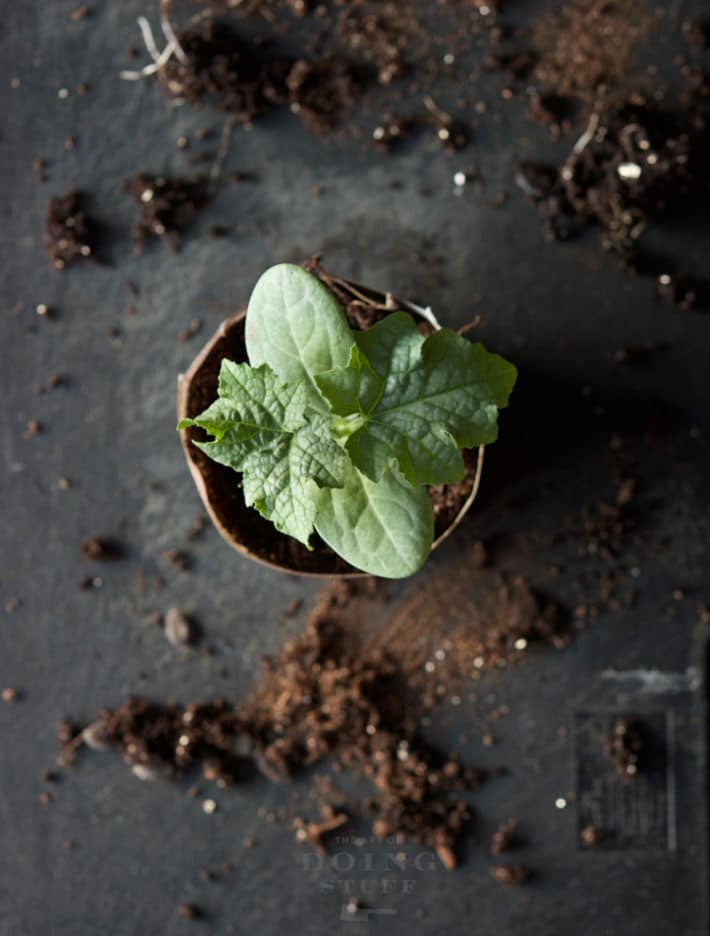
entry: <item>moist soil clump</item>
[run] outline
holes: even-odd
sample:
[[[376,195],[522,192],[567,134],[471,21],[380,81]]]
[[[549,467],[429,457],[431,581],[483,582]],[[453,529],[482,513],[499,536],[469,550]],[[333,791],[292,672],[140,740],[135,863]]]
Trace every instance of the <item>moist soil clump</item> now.
[[[187,29],[176,34],[186,61],[173,55],[162,69],[157,72],[160,81],[170,96],[184,100],[199,106],[209,104],[231,115],[239,122],[248,124],[286,100],[285,78],[289,68],[289,62],[282,58],[269,58],[260,47],[242,40],[227,24],[209,19],[193,29]]]
[[[133,229],[134,252],[140,253],[146,242],[152,238],[166,239],[175,251],[179,246],[179,236],[182,231],[207,202],[207,190],[205,180],[199,177],[191,178],[161,176],[145,173],[141,173],[126,181],[123,189],[134,199],[140,210],[139,219]]]
[[[312,62],[301,60],[295,63],[289,72],[286,82],[292,111],[298,115],[310,130],[321,135],[328,135],[351,114],[361,92],[361,83],[352,66],[346,62],[335,58],[325,58]]]
[[[560,241],[577,237],[593,226],[599,230],[601,247],[616,256],[625,270],[655,277],[664,298],[686,308],[706,297],[707,287],[675,271],[673,262],[646,249],[641,240],[646,231],[692,198],[708,198],[707,158],[710,151],[710,135],[705,114],[695,106],[673,108],[637,94],[621,102],[593,111],[587,127],[560,165],[529,163],[521,165],[515,181],[543,218],[546,238]]]
[[[51,198],[48,203],[43,234],[43,245],[49,256],[53,267],[58,270],[62,270],[67,266],[76,262],[91,258],[95,255],[97,236],[97,226],[81,207],[81,193],[73,190],[61,196]]]
[[[552,624],[552,614],[521,580],[515,580],[504,594],[499,576],[476,567],[465,587],[457,566],[455,588],[449,575],[434,576],[425,593],[403,598],[395,608],[387,608],[385,587],[374,579],[335,582],[321,592],[301,631],[277,655],[263,659],[262,672],[249,696],[240,705],[217,699],[192,705],[162,704],[131,696],[119,707],[102,709],[97,720],[83,730],[67,719],[59,727],[60,765],[69,765],[80,745],[95,750],[115,749],[140,780],[177,779],[199,768],[204,779],[223,788],[250,781],[256,773],[278,783],[328,761],[336,772],[368,780],[374,791],[364,805],[375,835],[416,842],[435,850],[445,868],[456,867],[456,848],[472,814],[462,794],[477,790],[485,773],[435,748],[421,736],[422,717],[443,701],[434,684],[450,687],[489,666],[497,670],[520,657],[521,641],[544,639],[562,647],[561,628]],[[296,839],[323,849],[329,834],[363,811],[359,801],[352,803],[330,783],[314,783],[320,818],[295,818]],[[500,827],[490,843],[494,855],[516,845],[517,821],[511,819]],[[440,602],[445,593],[447,609],[462,608],[453,621]],[[422,666],[422,661],[436,661],[435,666]]]

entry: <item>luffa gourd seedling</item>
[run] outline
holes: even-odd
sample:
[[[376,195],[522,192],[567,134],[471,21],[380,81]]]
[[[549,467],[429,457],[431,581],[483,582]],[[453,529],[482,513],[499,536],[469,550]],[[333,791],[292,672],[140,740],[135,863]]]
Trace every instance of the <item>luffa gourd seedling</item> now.
[[[516,378],[515,367],[445,327],[424,338],[408,313],[394,312],[365,332],[351,331],[338,301],[316,276],[295,265],[281,264],[263,274],[251,295],[246,318],[246,342],[249,364],[222,360],[217,399],[199,417],[183,420],[177,428],[201,427],[213,440],[194,443],[212,459],[241,473],[245,501],[273,523],[277,530],[307,545],[314,530],[336,552],[357,569],[396,579],[414,573],[428,557],[434,537],[434,516],[426,486],[461,481],[466,473],[461,449],[492,443],[497,436],[497,411],[506,405]]]

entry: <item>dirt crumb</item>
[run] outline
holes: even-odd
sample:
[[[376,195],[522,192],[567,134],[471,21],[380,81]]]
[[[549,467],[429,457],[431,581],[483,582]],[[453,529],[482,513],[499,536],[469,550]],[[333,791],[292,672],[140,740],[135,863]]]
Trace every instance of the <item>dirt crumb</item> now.
[[[296,62],[289,72],[286,82],[292,111],[297,114],[313,132],[323,135],[330,133],[350,115],[361,92],[360,83],[351,65],[339,59],[331,58],[324,58],[313,62],[302,60]]]
[[[644,749],[644,741],[641,724],[635,719],[619,719],[604,739],[604,752],[606,756],[614,765],[618,774],[624,782],[629,782],[637,775],[642,767],[642,757]]]
[[[104,536],[92,536],[84,539],[81,544],[81,552],[88,559],[95,561],[115,560],[125,557],[125,549],[119,541],[113,538]]]
[[[205,180],[200,177],[190,178],[160,176],[147,173],[142,173],[126,181],[123,189],[134,199],[140,210],[139,219],[133,229],[134,252],[140,253],[147,241],[153,238],[165,239],[173,249],[178,249],[180,234],[207,202],[207,192]]]
[[[43,234],[43,245],[49,256],[52,266],[57,270],[62,270],[68,265],[94,257],[97,239],[97,226],[81,207],[81,194],[77,191],[71,191],[61,196],[51,198],[48,203]]]
[[[496,856],[515,847],[517,842],[519,824],[517,819],[510,818],[500,826],[494,833],[491,838],[490,847],[491,854]]]
[[[491,867],[491,872],[495,880],[506,885],[519,885],[524,883],[530,879],[532,875],[530,869],[521,864],[510,865],[506,864],[496,864]]]

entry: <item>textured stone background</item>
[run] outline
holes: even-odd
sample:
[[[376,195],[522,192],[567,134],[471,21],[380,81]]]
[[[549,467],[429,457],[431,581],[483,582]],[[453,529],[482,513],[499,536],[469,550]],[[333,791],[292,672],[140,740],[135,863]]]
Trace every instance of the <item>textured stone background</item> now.
[[[538,219],[512,188],[515,162],[547,145],[544,132],[526,123],[516,102],[485,122],[472,147],[453,158],[423,137],[392,158],[312,137],[288,114],[235,133],[226,169],[257,171],[256,184],[225,185],[175,254],[159,243],[132,257],[129,230],[136,214],[121,181],[138,170],[185,172],[190,154],[176,150],[175,138],[224,121],[219,114],[169,107],[156,84],[120,82],[127,46],[139,44],[134,18],[146,8],[135,0],[97,4],[92,18],[68,24],[72,1],[5,3],[0,31],[0,150],[3,201],[0,339],[2,399],[0,598],[21,601],[14,613],[0,612],[0,684],[25,691],[21,705],[0,705],[0,930],[1,936],[135,936],[195,932],[323,933],[365,931],[368,924],[339,922],[343,881],[395,879],[396,893],[367,900],[369,906],[396,910],[369,923],[391,932],[566,935],[581,930],[590,936],[705,932],[706,837],[704,700],[700,689],[662,694],[601,677],[609,667],[683,673],[702,664],[704,650],[695,607],[708,596],[708,360],[710,317],[654,304],[649,285],[623,276],[590,239],[558,248],[541,240]],[[603,617],[562,652],[543,651],[484,685],[512,714],[495,728],[502,744],[485,749],[466,705],[435,720],[431,735],[473,763],[507,764],[511,773],[474,796],[481,839],[510,814],[520,817],[532,845],[518,857],[540,872],[526,888],[507,890],[491,881],[486,845],[471,846],[461,869],[384,872],[385,845],[343,846],[342,868],[318,867],[282,824],[266,825],[256,813],[287,803],[292,792],[260,781],[217,797],[220,811],[209,817],[180,788],[140,783],[113,756],[87,755],[56,789],[55,803],[40,806],[41,772],[55,761],[54,724],[65,713],[85,721],[130,691],[189,701],[219,693],[238,699],[249,690],[261,655],[277,648],[298,622],[282,623],[288,601],[315,593],[315,583],[288,578],[235,557],[212,530],[193,546],[194,572],[183,576],[161,558],[162,550],[181,546],[199,504],[174,432],[174,383],[208,334],[243,300],[266,265],[318,252],[335,271],[431,303],[441,321],[454,326],[485,312],[484,342],[515,360],[522,375],[500,439],[487,460],[483,492],[462,535],[451,541],[417,579],[423,585],[465,560],[470,539],[556,526],[582,505],[613,494],[607,446],[614,431],[656,425],[654,443],[641,443],[639,523],[654,544],[670,539],[655,558],[632,550],[627,563],[641,568],[635,608]],[[575,791],[574,715],[588,708],[672,713],[678,820],[677,850],[578,852],[575,807],[555,809],[555,799]],[[39,243],[46,198],[75,186],[87,190],[93,214],[104,221],[105,264],[53,273]],[[178,653],[145,618],[173,604],[195,613],[216,656]],[[707,263],[707,222],[700,218],[671,232],[673,246],[697,272]],[[83,536],[112,533],[129,546],[126,562],[91,567],[78,551]],[[651,340],[672,346],[641,370],[612,366],[609,352]],[[548,583],[541,572],[547,562],[566,560],[558,553],[528,559],[532,580],[573,608],[572,577]],[[454,196],[451,175],[476,161],[487,191]],[[177,919],[176,907],[184,899],[203,905],[210,917],[199,925]],[[198,869],[230,860],[236,868],[221,884],[200,882]],[[31,390],[54,370],[67,373],[69,384],[39,398]],[[182,344],[175,336],[196,314],[206,323],[202,336]],[[103,588],[86,593],[76,587],[85,573],[102,575]],[[40,419],[46,431],[31,441],[22,437],[28,419]],[[38,186],[30,163],[46,159],[48,182]],[[38,302],[57,310],[50,322],[34,315]],[[214,223],[232,228],[225,240],[206,235]],[[141,287],[134,301],[124,289],[127,277]],[[500,191],[511,192],[504,208],[492,206]],[[63,139],[76,135],[77,150],[65,153]],[[148,584],[154,574],[166,580],[160,593]],[[689,596],[674,603],[671,591],[681,585]],[[416,880],[413,893],[401,894],[404,879]],[[57,487],[63,475],[75,482],[68,492]],[[243,837],[255,836],[259,846],[244,850]]]

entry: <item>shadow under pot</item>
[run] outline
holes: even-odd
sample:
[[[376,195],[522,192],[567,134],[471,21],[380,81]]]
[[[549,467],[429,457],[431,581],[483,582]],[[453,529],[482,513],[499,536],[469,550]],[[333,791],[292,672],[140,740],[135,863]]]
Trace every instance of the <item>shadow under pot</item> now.
[[[212,460],[192,443],[205,437],[199,428],[186,428],[180,432],[186,459],[200,496],[214,525],[230,546],[245,556],[272,568],[298,575],[355,577],[367,574],[356,569],[335,553],[314,533],[311,551],[296,540],[277,531],[271,522],[245,503],[238,473]],[[223,323],[193,361],[187,372],[178,377],[177,410],[178,420],[198,417],[217,397],[218,376],[222,360],[227,359],[239,363],[248,361],[245,337],[246,307]],[[318,268],[310,268],[340,303],[353,330],[365,330],[392,312],[401,309],[408,311],[421,323],[421,330],[427,334],[441,327],[430,311],[392,296],[328,274]],[[427,489],[434,510],[435,534],[432,550],[437,548],[461,522],[476,497],[482,472],[484,446],[475,451],[463,451],[466,473],[462,481],[455,484],[432,486]]]

